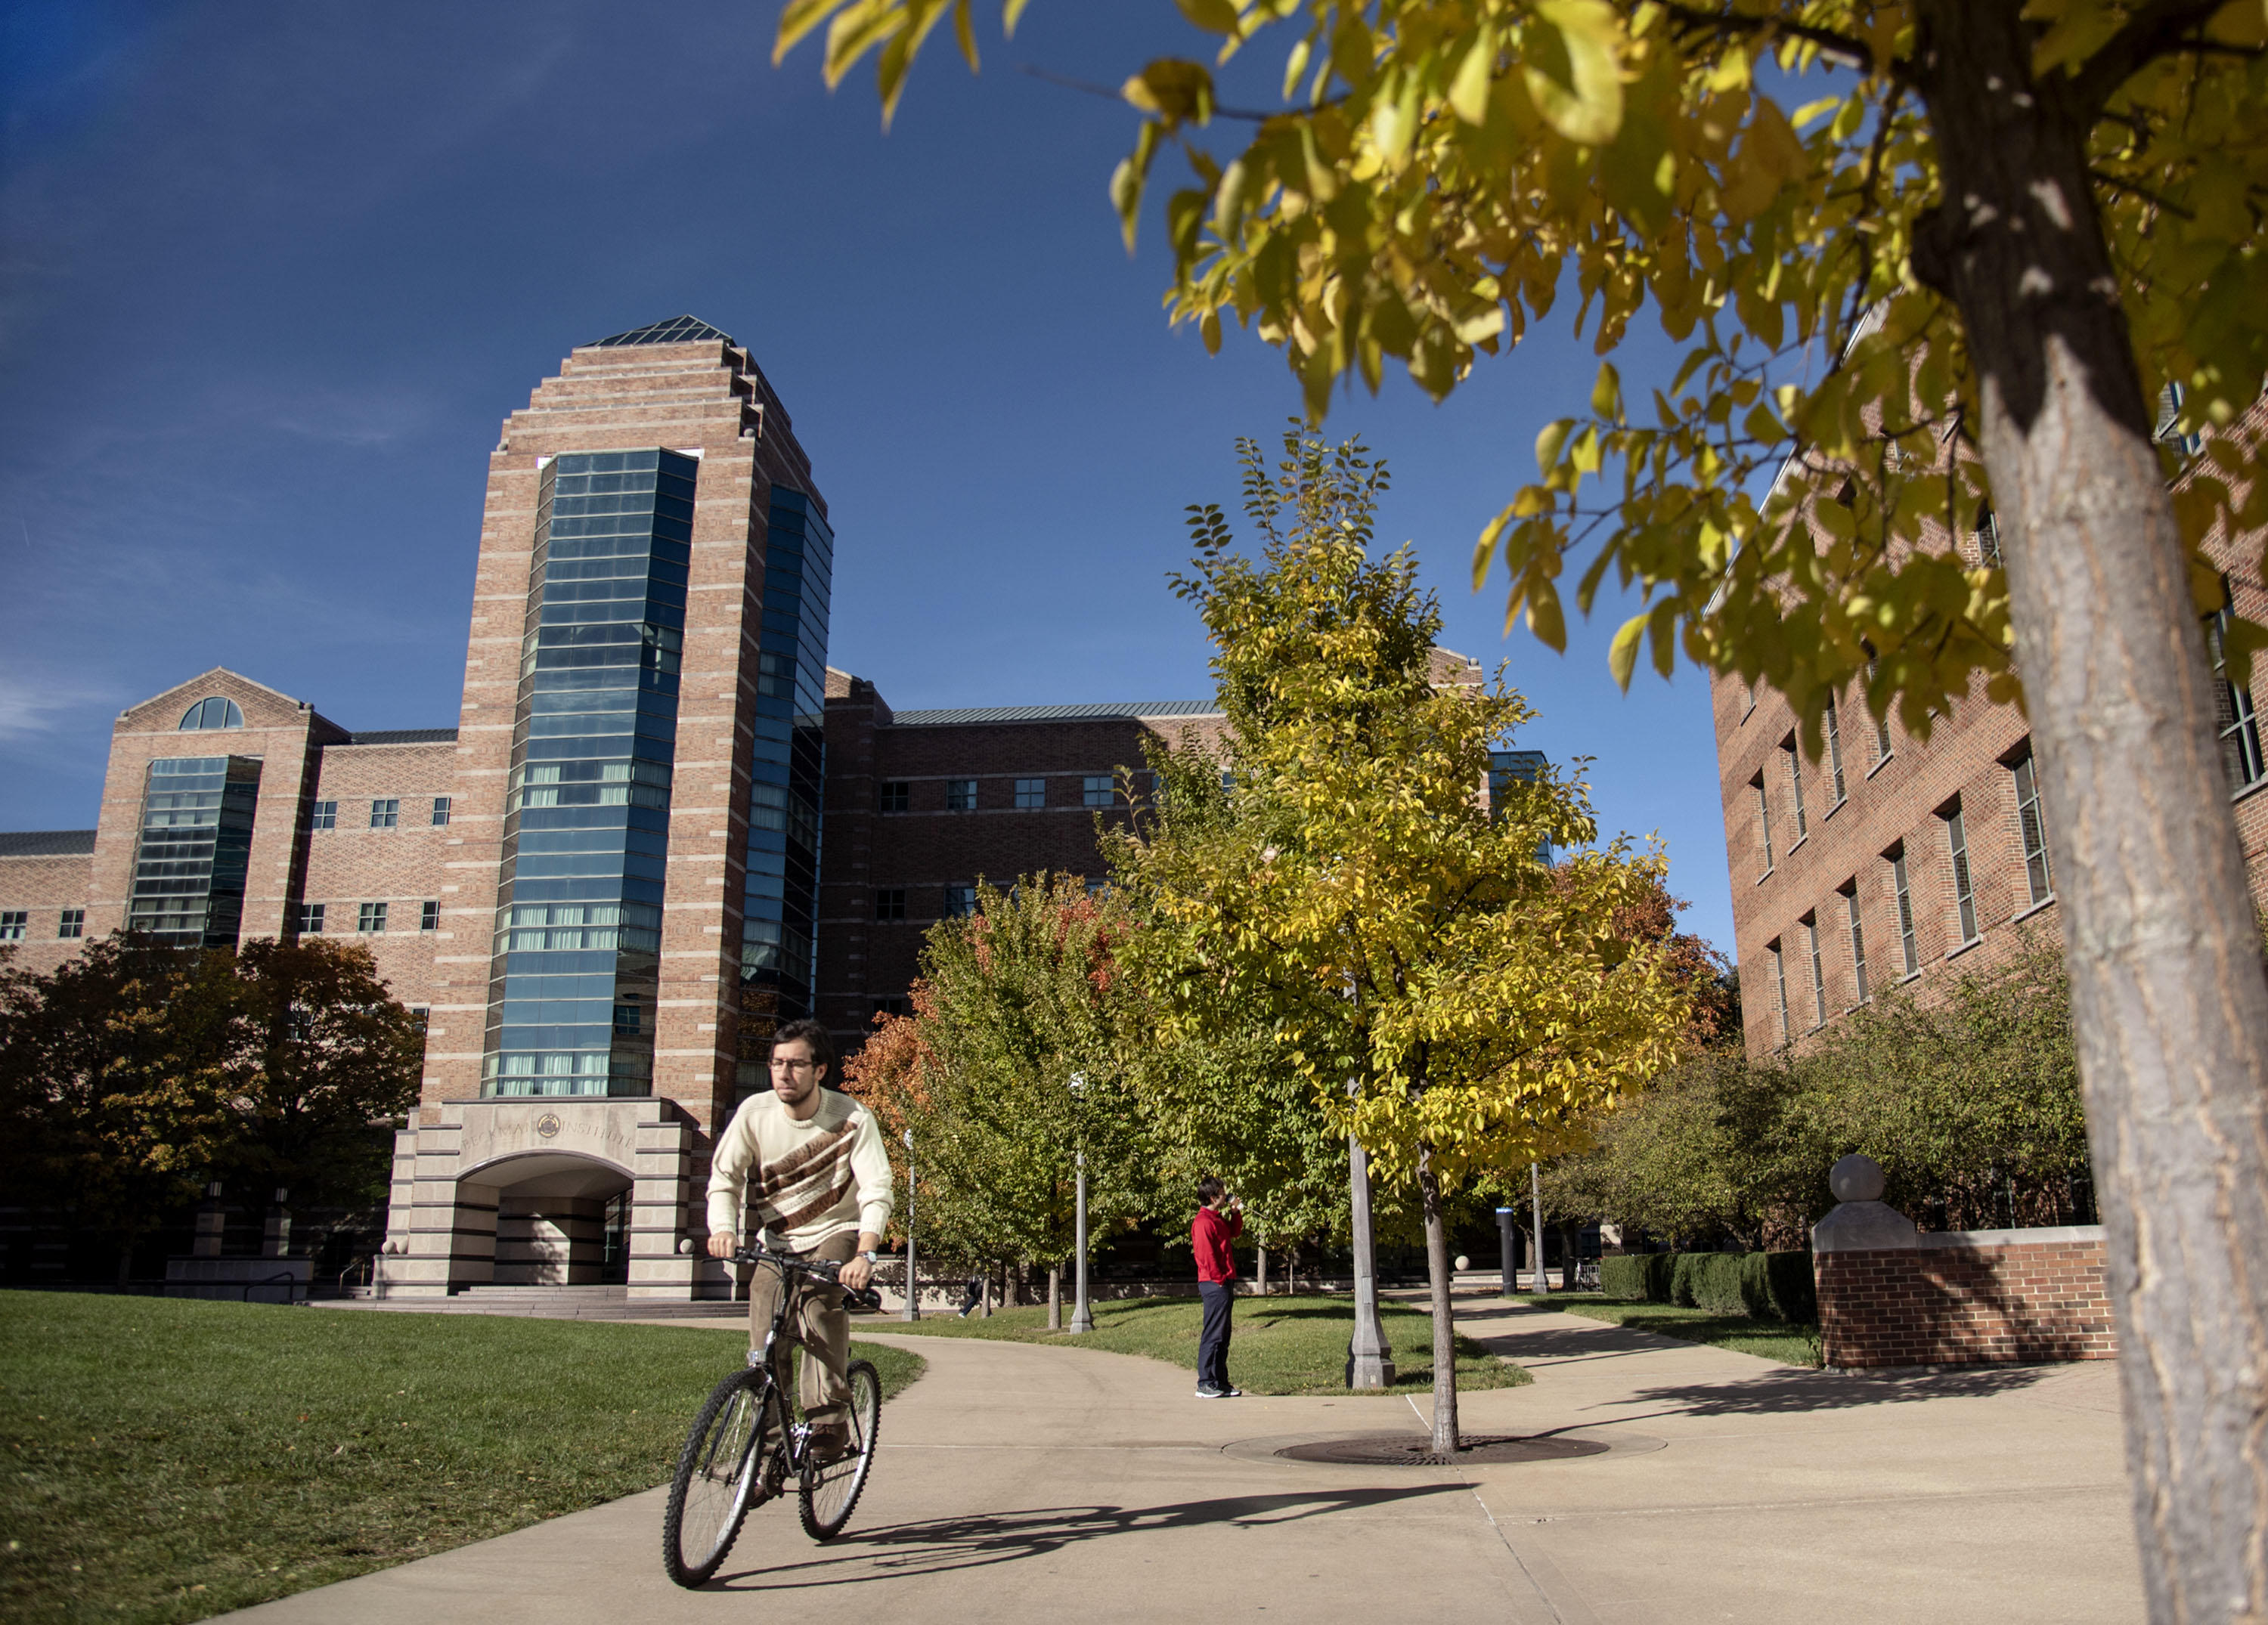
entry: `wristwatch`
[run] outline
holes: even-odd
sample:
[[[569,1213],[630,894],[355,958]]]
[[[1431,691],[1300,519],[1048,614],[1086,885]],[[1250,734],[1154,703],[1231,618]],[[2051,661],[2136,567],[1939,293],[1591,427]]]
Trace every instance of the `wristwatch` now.
[[[869,1249],[859,1254],[871,1264],[875,1264],[880,1261],[879,1251]]]

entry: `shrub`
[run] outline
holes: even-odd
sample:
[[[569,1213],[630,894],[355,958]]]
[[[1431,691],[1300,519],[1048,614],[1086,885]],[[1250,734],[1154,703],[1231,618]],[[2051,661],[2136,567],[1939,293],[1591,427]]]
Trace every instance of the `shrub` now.
[[[1609,1298],[1695,1307],[1716,1314],[1808,1324],[1816,1320],[1812,1260],[1806,1252],[1732,1254],[1697,1253],[1621,1255],[1601,1261],[1601,1290]]]
[[[1599,1265],[1602,1294],[1609,1298],[1626,1301],[1651,1301],[1648,1287],[1649,1267],[1654,1255],[1624,1254],[1602,1257]]]

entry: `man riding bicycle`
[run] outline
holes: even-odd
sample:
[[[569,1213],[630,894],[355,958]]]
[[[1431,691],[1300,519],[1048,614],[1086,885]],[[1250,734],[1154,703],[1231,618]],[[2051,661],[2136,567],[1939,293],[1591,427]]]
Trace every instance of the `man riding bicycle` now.
[[[755,1231],[777,1232],[784,1251],[801,1258],[839,1263],[843,1288],[865,1289],[893,1209],[892,1174],[879,1125],[867,1107],[824,1085],[835,1069],[831,1041],[821,1023],[802,1018],[781,1026],[774,1038],[770,1062],[771,1093],[750,1096],[718,1142],[708,1190],[709,1254],[728,1260],[735,1251],[743,1210],[753,1203]],[[799,1393],[820,1462],[840,1457],[848,1444],[845,1418],[848,1322],[840,1291],[803,1275],[759,1268],[750,1284],[751,1345],[762,1344],[782,1290],[795,1293],[788,1325],[806,1348]],[[772,1350],[776,1371],[784,1390],[788,1347],[784,1342]]]

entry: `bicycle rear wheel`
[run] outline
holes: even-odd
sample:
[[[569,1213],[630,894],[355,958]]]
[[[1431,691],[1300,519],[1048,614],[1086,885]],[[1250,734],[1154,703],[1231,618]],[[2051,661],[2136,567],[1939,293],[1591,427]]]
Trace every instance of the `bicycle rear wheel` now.
[[[880,1401],[879,1373],[870,1362],[852,1361],[845,1371],[850,1397],[844,1411],[848,1432],[846,1454],[822,1467],[806,1457],[799,1485],[799,1514],[805,1532],[815,1540],[827,1541],[843,1530],[853,1512],[871,1468],[878,1434]]]
[[[751,1368],[733,1373],[716,1386],[698,1414],[680,1455],[665,1510],[663,1563],[669,1578],[682,1587],[698,1587],[712,1577],[731,1548],[748,1510],[765,1497],[777,1477],[784,1437],[777,1393],[769,1371]]]

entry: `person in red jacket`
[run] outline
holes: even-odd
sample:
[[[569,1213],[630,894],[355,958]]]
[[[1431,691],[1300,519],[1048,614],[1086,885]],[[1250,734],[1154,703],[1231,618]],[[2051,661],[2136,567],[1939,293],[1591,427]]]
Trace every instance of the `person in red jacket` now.
[[[1204,1311],[1198,1357],[1197,1397],[1203,1399],[1241,1397],[1242,1393],[1228,1379],[1226,1359],[1231,1336],[1231,1312],[1237,1275],[1231,1251],[1231,1241],[1243,1232],[1241,1202],[1228,1195],[1222,1180],[1210,1174],[1197,1183],[1201,1205],[1193,1223],[1191,1242],[1197,1266]]]

